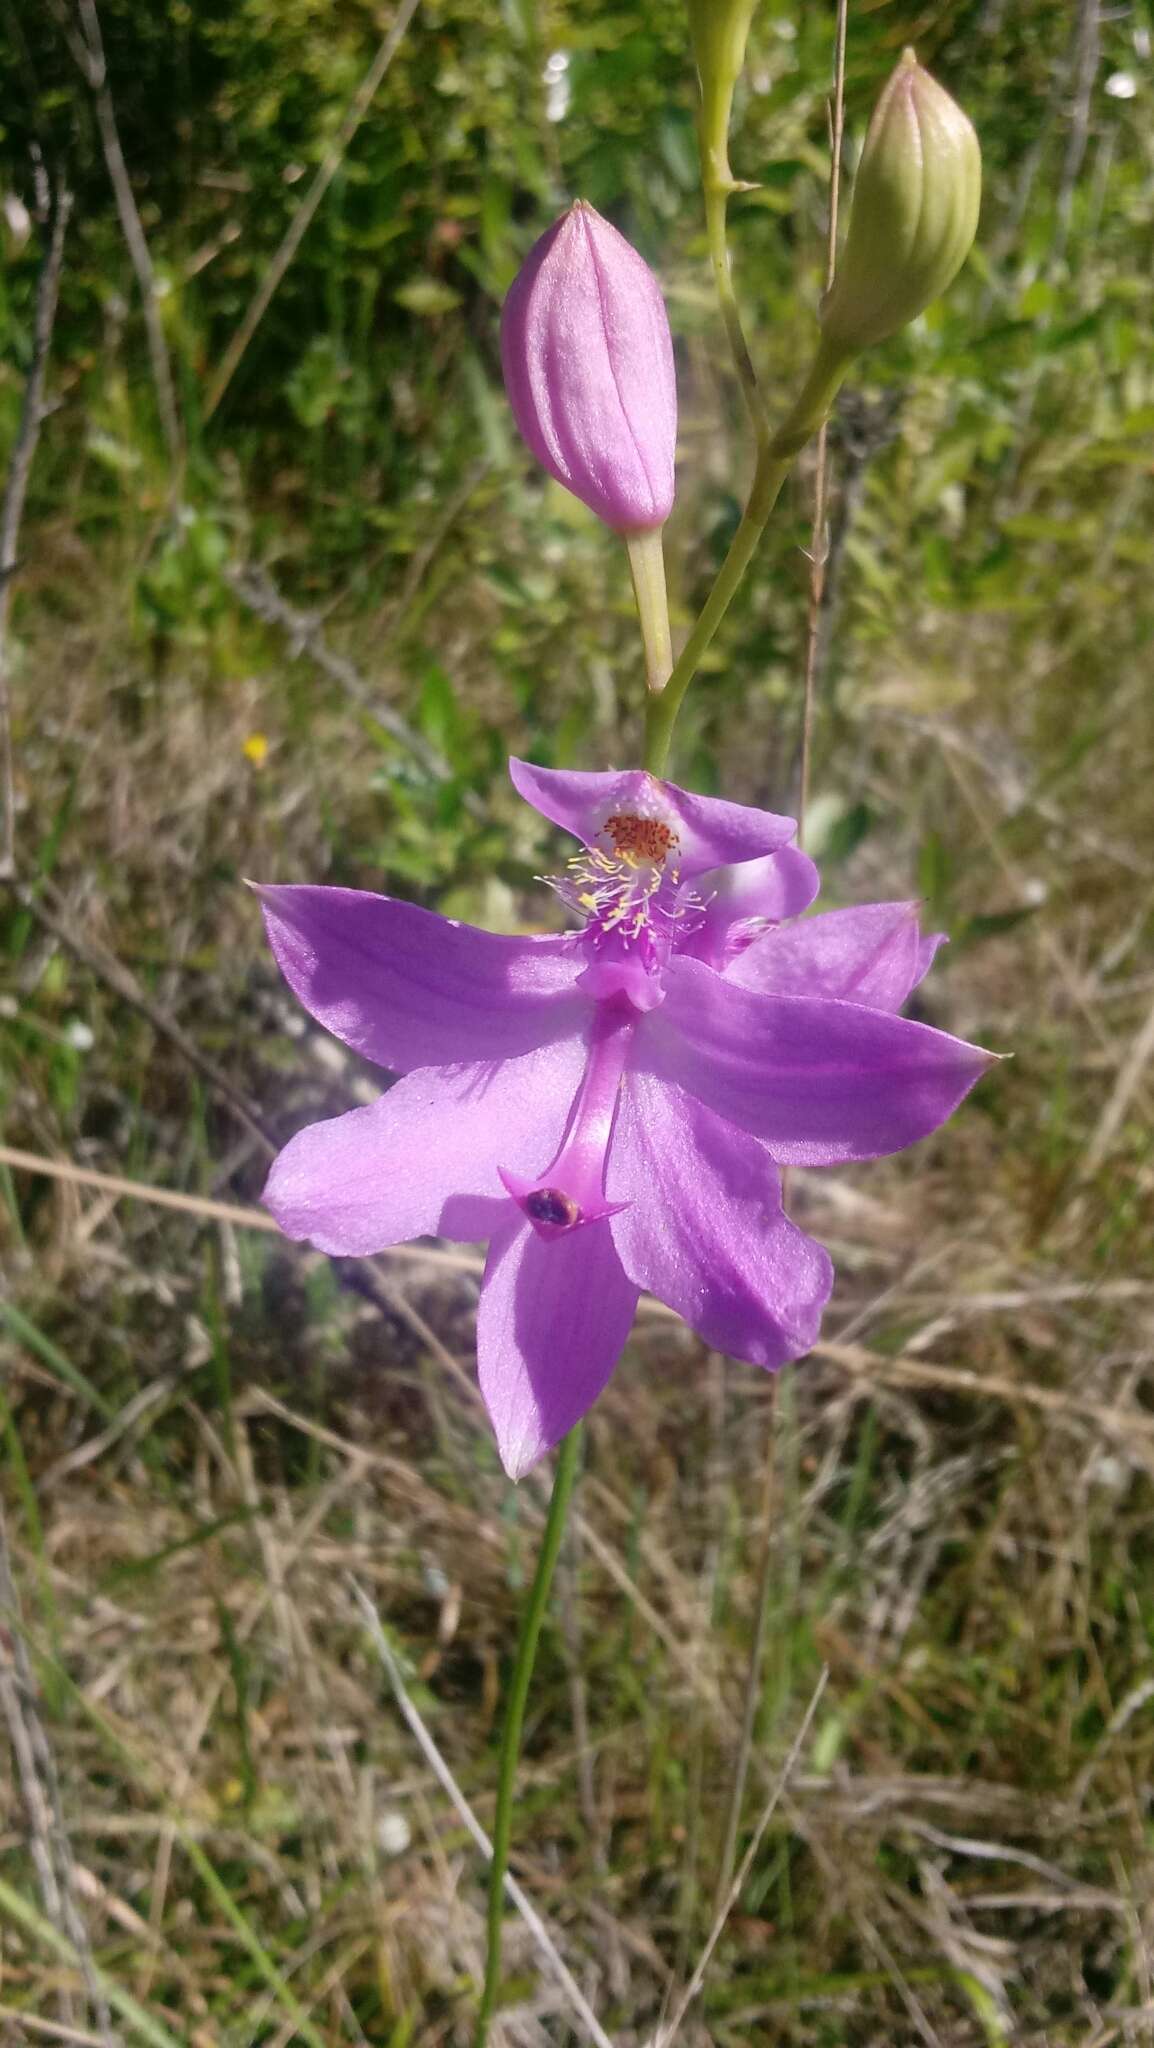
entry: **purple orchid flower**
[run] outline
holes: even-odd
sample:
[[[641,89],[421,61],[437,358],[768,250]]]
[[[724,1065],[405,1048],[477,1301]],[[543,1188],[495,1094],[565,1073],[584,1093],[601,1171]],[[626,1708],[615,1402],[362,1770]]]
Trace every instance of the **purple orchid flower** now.
[[[508,937],[476,929],[399,900],[339,887],[273,886],[260,889],[271,945],[290,987],[315,1019],[363,1056],[404,1076],[374,1104],[301,1130],[275,1160],[263,1198],[283,1230],[333,1255],[364,1255],[422,1235],[490,1241],[478,1314],[479,1380],[506,1470],[517,1479],[586,1413],[614,1371],[643,1289],[675,1309],[712,1348],[771,1369],[811,1347],[833,1282],[829,1255],[783,1214],[778,1165],[824,1165],[893,1153],[939,1127],[982,1073],[990,1054],[896,1013],[928,968],[939,939],[920,936],[916,905],[886,902],[795,921],[818,893],[817,869],[796,846],[793,820],[684,791],[640,771],[590,774],[549,771],[513,760],[511,777],[523,798],[582,844],[555,888],[584,927],[560,936]]]

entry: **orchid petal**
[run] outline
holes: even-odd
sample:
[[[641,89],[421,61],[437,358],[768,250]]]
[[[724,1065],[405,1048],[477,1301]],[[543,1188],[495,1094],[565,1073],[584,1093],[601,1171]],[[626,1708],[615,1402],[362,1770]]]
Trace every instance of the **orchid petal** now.
[[[415,1070],[373,1104],[306,1127],[290,1140],[273,1164],[262,1198],[286,1236],[307,1240],[329,1255],[364,1256],[415,1237],[434,1234],[469,1241],[486,1238],[496,1217],[507,1207],[498,1162],[529,1176],[542,1170],[559,1147],[586,1061],[586,1043],[576,1035],[510,1061]]]
[[[899,1010],[932,961],[932,950],[922,965],[926,947],[918,928],[918,904],[900,902],[873,904],[829,912],[759,937],[726,968],[726,977],[735,984],[760,993],[839,1000],[889,1011]]]
[[[797,847],[786,845],[768,856],[718,868],[699,877],[695,892],[706,904],[704,920],[685,938],[679,949],[722,970],[728,958],[759,939],[762,926],[799,916],[817,896],[821,882],[815,863]]]
[[[513,1057],[576,1030],[590,1009],[573,987],[584,960],[567,937],[521,938],[489,933],[389,897],[344,888],[272,885],[259,889],[272,949],[295,996],[319,1023],[368,1059],[402,1074],[419,1067]]]
[[[602,845],[608,819],[619,817],[651,820],[668,827],[676,841],[676,867],[685,880],[724,864],[756,859],[786,845],[796,834],[795,820],[746,806],[693,794],[640,770],[602,773],[550,770],[514,758],[510,759],[510,776],[520,796],[549,820],[587,845]]]
[[[627,1205],[610,1225],[623,1266],[631,1279],[677,1311],[709,1345],[731,1356],[772,1369],[804,1354],[815,1340],[834,1275],[828,1253],[783,1216],[779,1178],[763,1146],[676,1087],[634,1071],[623,1090],[610,1158],[606,1192]]]
[[[948,934],[939,932],[923,936],[919,942],[917,967],[912,987],[916,988],[926,976],[934,963],[939,948],[949,943]]]
[[[692,959],[675,959],[666,975],[666,1002],[638,1024],[633,1063],[683,1087],[708,1107],[766,1142],[774,1158],[789,1164],[819,1165],[886,1155],[917,1141],[945,1121],[991,1061],[992,1055],[936,1029],[852,1003],[754,994]]]
[[[605,1388],[626,1341],[636,1308],[638,1289],[625,1275],[606,1221],[593,1222],[546,1243],[511,1203],[492,1237],[478,1312],[477,1338],[480,1385],[506,1472],[517,1480],[573,1427]]]

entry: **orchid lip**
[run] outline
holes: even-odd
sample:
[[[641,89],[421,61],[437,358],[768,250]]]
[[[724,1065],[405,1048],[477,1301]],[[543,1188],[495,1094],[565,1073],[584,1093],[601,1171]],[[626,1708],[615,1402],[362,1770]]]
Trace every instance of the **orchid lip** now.
[[[625,1062],[638,1014],[624,1001],[600,1004],[590,1037],[587,1063],[566,1134],[554,1159],[539,1176],[525,1178],[498,1167],[500,1180],[539,1236],[548,1241],[619,1212],[624,1204],[607,1202],[604,1192],[605,1167]]]

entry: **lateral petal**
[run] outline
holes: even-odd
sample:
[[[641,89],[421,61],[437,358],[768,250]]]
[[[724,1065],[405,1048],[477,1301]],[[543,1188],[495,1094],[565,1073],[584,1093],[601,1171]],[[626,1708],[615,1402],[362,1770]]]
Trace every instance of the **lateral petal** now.
[[[722,1116],[765,1141],[773,1157],[786,1164],[819,1165],[883,1156],[915,1142],[945,1122],[994,1056],[939,1030],[857,1004],[754,993],[684,956],[672,962],[666,977],[666,1001],[638,1024],[633,1064],[677,1084]]]
[[[719,868],[699,877],[695,891],[706,905],[703,920],[677,948],[723,971],[728,961],[758,942],[764,926],[800,916],[819,893],[820,879],[815,863],[796,846],[786,845],[769,855]]]
[[[305,885],[270,885],[258,890],[274,955],[295,996],[320,1024],[365,1057],[400,1074],[416,1068],[514,1057],[578,1028],[590,1005],[573,987],[583,962],[569,937],[516,938],[487,932],[389,897],[350,889]]]
[[[609,1379],[627,1339],[637,1304],[638,1289],[625,1275],[606,1221],[593,1222],[546,1243],[511,1203],[493,1236],[480,1297],[477,1331],[479,1380],[503,1464],[511,1479],[518,1479],[586,1413]]]
[[[762,993],[838,1000],[897,1012],[930,965],[937,941],[921,939],[917,903],[887,902],[831,911],[763,935],[731,962],[725,976],[737,985]]]
[[[586,1060],[585,1042],[575,1035],[510,1061],[416,1070],[371,1105],[306,1127],[290,1140],[273,1164],[262,1198],[284,1232],[334,1256],[363,1256],[417,1236],[436,1235],[471,1241],[487,1237],[496,1218],[510,1207],[497,1163],[528,1176],[540,1172],[559,1147]]]
[[[607,1195],[628,1205],[609,1224],[628,1277],[677,1311],[708,1344],[734,1357],[771,1369],[804,1354],[814,1342],[833,1281],[833,1266],[825,1250],[783,1215],[779,1177],[762,1144],[673,1085],[638,1071],[626,1076],[608,1166]]]

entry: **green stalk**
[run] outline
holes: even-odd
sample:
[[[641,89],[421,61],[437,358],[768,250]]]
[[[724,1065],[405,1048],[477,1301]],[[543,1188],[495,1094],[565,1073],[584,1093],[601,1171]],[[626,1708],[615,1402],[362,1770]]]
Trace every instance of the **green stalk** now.
[[[703,159],[705,177],[704,198],[708,248],[717,294],[730,349],[748,411],[754,428],[759,453],[767,446],[771,437],[769,421],[760,384],[745,336],[733,282],[727,239],[727,205],[730,192],[735,189],[731,177],[719,182],[713,174],[707,157]]]
[[[523,1723],[539,1637],[580,1457],[582,1426],[579,1422],[563,1440],[558,1456],[551,1498],[532,1584],[522,1621],[503,1731],[488,1894],[488,1933],[485,1975],[475,2037],[475,2048],[485,2048],[499,1990],[505,1880],[508,1866],[517,1771]]]
[[[663,550],[663,528],[654,527],[626,532],[624,536],[645,653],[647,688],[653,694],[664,688],[673,667],[673,660]]]
[[[714,637],[748,567],[785,480],[798,453],[824,420],[853,358],[821,337],[802,388],[782,426],[759,448],[754,478],[745,512],[701,614],[678,659],[664,690],[650,700],[646,720],[645,767],[654,774],[664,774],[674,724],[687,688]]]

